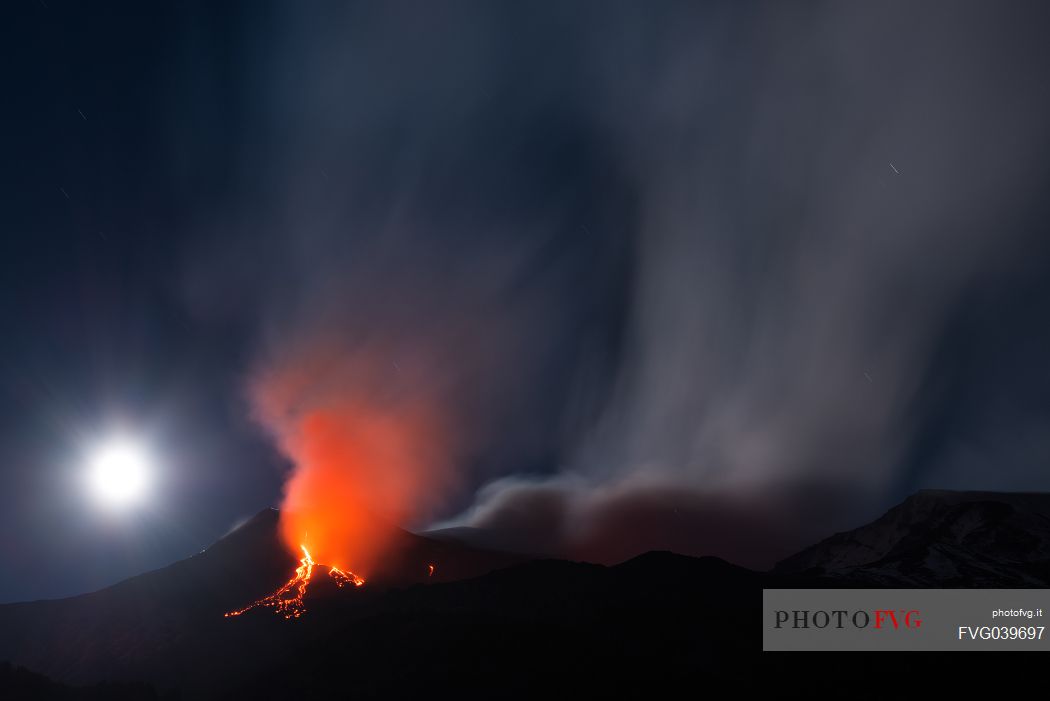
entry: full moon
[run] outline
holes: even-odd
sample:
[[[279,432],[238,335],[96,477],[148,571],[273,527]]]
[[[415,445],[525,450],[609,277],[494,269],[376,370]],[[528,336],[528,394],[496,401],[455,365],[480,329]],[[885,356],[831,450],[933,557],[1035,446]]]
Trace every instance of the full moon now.
[[[150,468],[150,461],[147,453],[141,446],[127,439],[114,439],[102,445],[89,457],[89,482],[91,490],[98,499],[109,506],[118,507],[129,506],[141,500],[145,493],[148,485]]]

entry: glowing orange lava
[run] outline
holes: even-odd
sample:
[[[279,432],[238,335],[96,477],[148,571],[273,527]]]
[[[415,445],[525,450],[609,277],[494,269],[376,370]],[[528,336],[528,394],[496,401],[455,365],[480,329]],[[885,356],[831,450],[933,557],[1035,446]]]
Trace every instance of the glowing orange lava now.
[[[348,584],[352,584],[355,586],[361,586],[366,582],[363,578],[350,572],[345,572],[334,566],[329,569],[329,574],[340,588]]]
[[[236,617],[256,607],[267,607],[287,619],[300,617],[306,611],[304,598],[316,564],[304,544],[299,546],[305,556],[300,559],[300,566],[296,569],[295,574],[287,583],[273,593],[241,609],[225,613],[223,617]],[[346,572],[332,565],[328,573],[340,588],[348,584],[361,587],[366,581],[352,572]]]
[[[435,569],[435,565],[433,564],[429,564],[428,567],[428,576],[433,576]]]

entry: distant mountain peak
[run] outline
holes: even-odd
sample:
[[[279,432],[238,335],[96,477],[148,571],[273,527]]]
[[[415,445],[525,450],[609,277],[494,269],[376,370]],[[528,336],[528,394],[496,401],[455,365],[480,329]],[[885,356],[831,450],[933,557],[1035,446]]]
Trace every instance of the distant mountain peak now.
[[[807,574],[900,586],[981,586],[985,584],[1000,586],[1044,586],[1050,582],[1050,494],[1029,492],[1017,493],[937,490],[925,489],[915,493],[871,523],[849,531],[838,533],[778,563],[772,572],[786,574]]]

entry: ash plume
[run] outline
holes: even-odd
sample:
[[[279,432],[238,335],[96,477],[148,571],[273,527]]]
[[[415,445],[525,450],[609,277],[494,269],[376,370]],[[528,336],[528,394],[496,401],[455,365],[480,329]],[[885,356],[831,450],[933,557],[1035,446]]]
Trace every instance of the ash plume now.
[[[251,251],[243,280],[204,270],[191,282],[196,294],[238,310],[262,308],[263,344],[250,383],[256,412],[294,464],[287,499],[312,470],[305,438],[316,415],[339,455],[342,441],[387,434],[397,452],[393,520],[485,526],[528,548],[605,560],[660,545],[763,565],[860,510],[876,508],[907,481],[907,458],[923,419],[922,388],[951,314],[974,286],[1017,265],[1034,239],[1023,223],[1036,206],[1047,150],[1048,101],[1039,60],[1044,9],[1021,3],[1009,15],[978,2],[780,5],[584,3],[528,9],[469,3],[439,10],[425,3],[272,16],[281,36],[268,59],[287,79],[258,97],[270,120],[244,155],[245,188],[274,195],[264,212],[239,213],[235,252]],[[348,499],[380,504],[384,468],[345,475]],[[258,251],[250,243],[256,228],[286,232],[272,250]],[[209,258],[227,262],[231,251],[216,250]]]
[[[944,7],[828,5],[755,14],[716,13],[664,35],[635,85],[610,82],[609,113],[620,116],[621,145],[638,184],[638,260],[625,354],[604,412],[554,478],[510,479],[490,485],[461,520],[565,554],[611,561],[654,546],[725,557],[763,567],[819,533],[816,523],[847,524],[856,511],[876,510],[908,479],[905,457],[915,438],[917,399],[950,313],[973,284],[1015,263],[1031,240],[1022,223],[1032,210],[1047,154],[1045,93],[1038,88],[1037,40],[1021,15],[1005,20],[977,4],[966,4],[948,24]],[[635,110],[615,100],[628,93],[643,107]]]

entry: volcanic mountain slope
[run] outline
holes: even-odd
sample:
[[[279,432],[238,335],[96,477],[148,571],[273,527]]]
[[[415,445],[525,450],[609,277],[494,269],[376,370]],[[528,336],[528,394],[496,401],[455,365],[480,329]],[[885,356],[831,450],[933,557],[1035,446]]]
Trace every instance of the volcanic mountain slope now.
[[[754,624],[752,605],[762,576],[714,558],[695,558],[655,551],[614,567],[551,560],[531,561],[461,581],[393,588],[364,597],[368,588],[350,589],[345,597],[319,591],[304,617],[288,620],[259,609],[233,619],[216,616],[198,622],[185,644],[174,644],[111,674],[85,669],[82,677],[149,681],[162,699],[412,698],[416,697],[515,698],[545,694],[582,696],[665,693],[683,685],[712,687],[705,674],[719,672],[728,660],[742,657],[752,642],[754,630],[737,624],[738,616]],[[80,641],[87,646],[105,641],[95,638]]]
[[[298,564],[279,540],[277,510],[266,509],[201,553],[162,569],[134,577],[99,591],[65,599],[0,605],[0,658],[65,682],[90,683],[109,678],[154,681],[183,673],[182,662],[195,664],[201,650],[208,650],[225,612],[236,610],[276,590],[289,579]],[[351,594],[364,601],[392,587],[402,587],[421,582],[438,582],[474,576],[521,561],[523,557],[434,541],[396,528],[384,566],[369,578],[369,586]],[[314,600],[334,596],[325,577],[317,577],[317,585],[307,594]],[[258,622],[248,622],[243,628],[251,629]]]
[[[328,577],[319,576],[306,595],[307,613],[291,620],[257,608],[233,618],[222,617],[229,600],[245,595],[248,585],[238,585],[237,597],[224,591],[222,579],[238,569],[226,566],[214,577],[195,580],[186,573],[204,572],[229,557],[245,567],[248,559],[226,551],[234,546],[252,549],[265,566],[267,549],[255,541],[277,546],[275,516],[266,512],[197,557],[86,596],[0,607],[0,656],[66,683],[94,684],[100,681],[149,682],[162,698],[286,699],[318,696],[404,698],[455,690],[467,695],[510,697],[539,693],[557,683],[563,691],[621,690],[624,684],[641,693],[654,687],[653,671],[662,670],[659,686],[688,681],[701,654],[703,668],[714,668],[722,657],[739,652],[751,635],[710,638],[709,631],[730,630],[732,618],[749,609],[761,575],[713,558],[695,558],[652,552],[615,567],[551,560],[523,562],[473,577],[468,576],[496,563],[507,565],[515,556],[465,548],[405,534],[392,559],[391,571],[370,575],[366,586],[337,588]],[[284,583],[294,563],[282,555],[284,567],[277,567],[262,592]],[[413,556],[437,562],[434,576],[419,575]],[[174,573],[180,585],[167,583]]]
[[[0,698],[23,701],[31,699],[35,701],[157,701],[156,689],[146,684],[101,683],[86,687],[74,687],[55,682],[42,675],[22,668],[14,667],[8,663],[0,662]]]
[[[296,564],[277,540],[277,513],[266,511],[198,556],[92,594],[64,600],[0,606],[0,657],[69,684],[148,682],[165,699],[281,699],[325,696],[403,698],[421,696],[494,697],[554,696],[663,697],[685,688],[747,695],[803,688],[813,697],[840,695],[870,673],[870,657],[761,654],[761,590],[768,587],[891,586],[1044,586],[1050,531],[1047,527],[1047,495],[920,492],[867,526],[828,539],[790,558],[768,573],[753,572],[719,560],[653,551],[613,567],[553,560],[512,563],[516,557],[402,533],[384,571],[370,575],[366,586],[340,588],[329,577],[316,577],[305,596],[306,615],[290,620],[258,608],[228,619],[221,615],[286,583]],[[893,671],[915,693],[924,678],[941,694],[971,686],[973,674],[1001,678],[1030,673],[1031,659],[1019,654],[967,661],[971,675],[957,675],[957,660],[947,654],[900,658]],[[873,688],[869,698],[889,696]]]
[[[880,586],[983,587],[1050,587],[1050,494],[1036,493],[959,492],[939,490],[923,490],[903,501],[874,522],[856,529],[836,534],[776,564],[774,573],[816,575]]]

